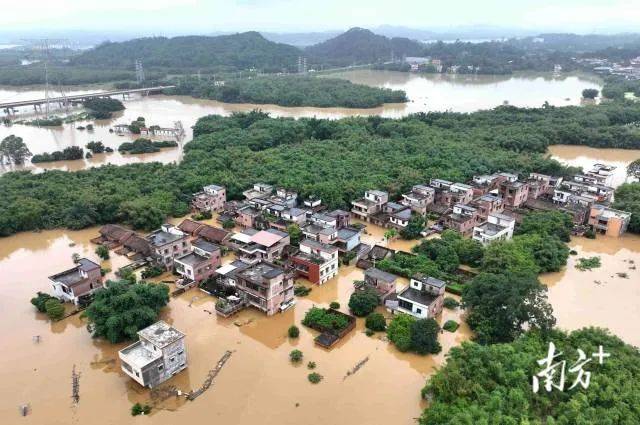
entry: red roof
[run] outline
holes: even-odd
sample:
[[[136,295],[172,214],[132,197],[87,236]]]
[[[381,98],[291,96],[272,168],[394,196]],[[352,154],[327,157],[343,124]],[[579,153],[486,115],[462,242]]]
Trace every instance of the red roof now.
[[[231,233],[223,229],[204,224],[199,228],[197,230],[195,234],[211,242],[217,243],[221,243],[229,237],[230,234]]]

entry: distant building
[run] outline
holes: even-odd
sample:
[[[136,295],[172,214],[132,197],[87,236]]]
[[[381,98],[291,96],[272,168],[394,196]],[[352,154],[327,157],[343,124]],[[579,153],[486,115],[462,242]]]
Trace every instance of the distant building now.
[[[461,204],[454,205],[452,213],[448,214],[443,217],[443,223],[446,228],[454,230],[465,236],[470,236],[475,226],[479,220],[477,209],[472,206]]]
[[[590,212],[588,220],[588,224],[592,227],[594,231],[610,236],[618,237],[625,233],[632,214],[630,213],[614,209],[601,205],[596,204],[592,206]]]
[[[203,212],[218,212],[223,211],[226,200],[226,187],[211,184],[213,185],[204,186],[203,191],[195,193],[193,196],[192,205],[194,209]]]
[[[414,185],[410,192],[403,194],[400,203],[411,208],[411,210],[418,214],[423,215],[427,214],[427,206],[434,202],[435,194],[435,189],[426,185]]]
[[[499,192],[503,199],[505,207],[512,209],[516,209],[519,208],[525,204],[528,198],[529,190],[528,184],[518,181],[516,175],[515,177],[501,183],[499,187]]]
[[[153,388],[164,382],[187,367],[187,358],[184,341],[185,335],[163,321],[159,321],[138,332],[139,340],[119,351],[119,355],[122,370],[129,376],[141,385],[146,387]]]
[[[77,305],[81,297],[87,296],[92,294],[97,290],[103,287],[103,281],[99,265],[85,258],[81,258],[75,267],[49,277],[53,288],[53,295],[65,302],[71,302]]]
[[[410,279],[410,285],[397,294],[398,306],[396,310],[408,314],[420,319],[425,318],[433,318],[442,312],[443,302],[446,285],[444,281],[431,277],[417,276]]]
[[[475,227],[474,226],[472,238],[485,245],[495,241],[508,240],[512,238],[515,225],[515,218],[503,214],[493,213],[487,217],[487,221]]]

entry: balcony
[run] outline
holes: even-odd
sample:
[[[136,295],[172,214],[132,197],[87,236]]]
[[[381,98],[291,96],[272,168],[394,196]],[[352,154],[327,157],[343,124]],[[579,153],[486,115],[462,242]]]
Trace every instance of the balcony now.
[[[217,314],[225,318],[230,316],[241,310],[246,306],[245,302],[241,299],[234,296],[230,296],[225,299],[222,298],[217,301],[215,305],[215,309]]]

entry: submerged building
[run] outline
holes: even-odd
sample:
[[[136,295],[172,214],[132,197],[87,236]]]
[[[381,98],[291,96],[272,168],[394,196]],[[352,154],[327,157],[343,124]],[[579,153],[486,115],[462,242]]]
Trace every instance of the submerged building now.
[[[187,359],[184,341],[185,335],[163,321],[159,321],[138,332],[139,340],[119,351],[119,355],[122,370],[133,379],[141,385],[152,388],[164,382],[187,367]]]

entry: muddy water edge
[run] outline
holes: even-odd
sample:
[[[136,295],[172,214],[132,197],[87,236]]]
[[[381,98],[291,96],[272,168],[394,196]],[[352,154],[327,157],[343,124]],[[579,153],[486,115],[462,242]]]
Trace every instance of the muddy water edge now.
[[[198,388],[226,350],[233,350],[233,355],[210,389],[192,403],[174,398],[158,403],[152,415],[154,423],[173,424],[183,421],[200,422],[216,420],[234,424],[276,423],[299,424],[334,424],[337,418],[347,423],[411,424],[424,407],[420,399],[420,390],[429,374],[444,361],[444,352],[471,336],[465,324],[455,333],[444,332],[440,339],[445,350],[438,356],[419,356],[399,352],[378,334],[368,338],[364,333],[364,320],[358,319],[357,329],[330,351],[315,346],[312,341],[316,334],[299,323],[312,304],[326,306],[336,299],[345,311],[354,280],[362,279],[362,271],[352,266],[341,268],[340,275],[298,300],[293,309],[269,318],[251,308],[227,320],[213,315],[215,298],[195,289],[173,298],[160,316],[185,333],[190,367],[166,383],[186,392]],[[85,322],[78,314],[52,324],[28,302],[35,292],[50,290],[47,276],[70,267],[73,252],[97,261],[90,239],[97,235],[98,227],[78,231],[58,230],[19,234],[3,239],[0,245],[1,288],[4,294],[0,302],[4,354],[0,362],[0,379],[4,388],[0,407],[3,423],[60,424],[78,423],[109,424],[134,423],[129,409],[134,402],[150,403],[150,394],[121,372],[117,353],[125,344],[112,344],[90,337]],[[80,373],[80,403],[74,407],[71,398],[71,372],[74,365]],[[319,385],[312,385],[307,381],[307,361],[317,362],[316,371],[325,377]],[[304,363],[299,366],[292,366],[287,355],[294,347],[304,352]],[[103,266],[114,270],[126,263],[126,259],[113,253]],[[285,334],[292,323],[301,327],[300,339],[290,341]],[[345,379],[346,373],[367,356],[369,361],[355,374]],[[460,312],[445,311],[439,321],[460,320]],[[26,417],[20,417],[18,407],[29,403],[32,412]],[[33,336],[40,336],[40,342],[34,342]]]

